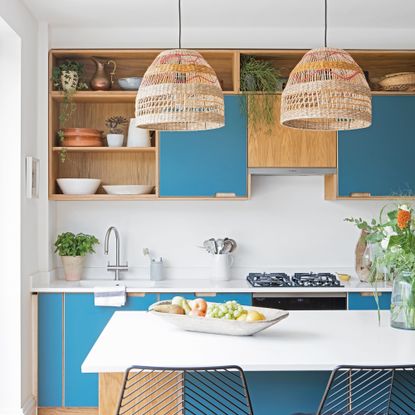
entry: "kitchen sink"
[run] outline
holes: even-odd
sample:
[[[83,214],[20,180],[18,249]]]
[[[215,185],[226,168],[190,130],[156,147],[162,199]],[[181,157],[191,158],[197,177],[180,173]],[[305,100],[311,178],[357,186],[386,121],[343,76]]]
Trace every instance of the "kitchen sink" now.
[[[111,280],[105,279],[107,280],[81,280],[79,283],[81,287],[111,287],[119,285],[127,286],[125,287],[129,288],[147,288],[154,287],[155,284],[154,281],[144,280],[123,280],[119,281]]]

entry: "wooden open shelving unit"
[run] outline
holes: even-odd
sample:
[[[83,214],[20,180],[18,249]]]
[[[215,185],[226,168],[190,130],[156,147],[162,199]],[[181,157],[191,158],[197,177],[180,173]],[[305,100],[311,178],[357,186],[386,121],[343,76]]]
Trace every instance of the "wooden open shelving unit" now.
[[[63,92],[53,90],[51,80],[49,86],[49,199],[61,201],[66,200],[88,201],[95,200],[175,200],[180,198],[160,198],[159,193],[159,153],[157,132],[153,133],[152,148],[111,148],[105,147],[67,148],[67,159],[63,164],[58,157],[62,149],[56,139],[56,134],[60,127],[59,116],[63,103]],[[240,94],[240,69],[241,59],[245,56],[251,56],[271,62],[279,71],[282,77],[286,78],[307,50],[228,50],[200,49],[200,51],[216,72],[225,94]],[[114,115],[122,115],[128,118],[134,118],[134,106],[136,91],[121,90],[116,82],[110,91],[79,91],[74,94],[73,99],[77,108],[71,119],[66,123],[64,127],[84,127],[105,130],[104,122],[107,117]],[[91,60],[92,56],[106,60],[115,60],[117,64],[116,77],[143,76],[146,70],[161,50],[157,49],[61,49],[49,51],[49,79],[51,76],[53,67],[67,59],[76,60],[84,64],[84,81],[89,83],[95,71],[95,63]],[[364,71],[369,71],[369,77],[373,84],[373,95],[414,95],[415,92],[390,92],[377,90],[375,82],[388,73],[415,71],[415,51],[407,50],[348,50]],[[105,194],[101,186],[96,195],[80,196],[62,195],[55,181],[60,177],[96,177],[101,179],[103,184],[145,184],[154,185],[155,194],[134,196],[115,196]],[[334,178],[326,177],[326,198],[334,198]],[[245,200],[249,198],[249,191],[248,198],[190,198],[194,200]],[[349,200],[358,198],[350,196]]]

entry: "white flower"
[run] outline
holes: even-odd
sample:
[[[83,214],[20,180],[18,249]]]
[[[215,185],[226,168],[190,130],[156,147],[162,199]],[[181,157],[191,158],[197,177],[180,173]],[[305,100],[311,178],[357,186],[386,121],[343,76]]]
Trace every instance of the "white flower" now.
[[[383,240],[382,240],[380,244],[381,244],[382,249],[386,250],[387,249],[389,244],[390,236],[385,237]]]
[[[399,206],[399,209],[402,210],[406,211],[410,211],[410,208],[407,206],[409,205],[403,204]]]
[[[388,237],[393,236],[398,234],[395,232],[391,226],[386,226],[384,229],[384,234]]]

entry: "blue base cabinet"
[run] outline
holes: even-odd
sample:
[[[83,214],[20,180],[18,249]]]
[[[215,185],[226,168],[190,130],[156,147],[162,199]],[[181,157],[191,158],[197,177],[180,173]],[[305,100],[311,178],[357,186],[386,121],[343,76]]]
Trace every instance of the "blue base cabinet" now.
[[[198,295],[198,298],[203,298],[209,302],[215,302],[222,303],[228,301],[233,300],[237,301],[240,305],[251,306],[252,304],[252,293],[218,293],[213,296],[203,296],[203,293],[199,293],[202,295]],[[196,298],[195,293],[161,293],[160,296],[160,300],[169,300],[176,296],[181,296],[189,300],[192,300]]]
[[[312,414],[316,413],[327,384],[331,372],[321,371],[313,371],[309,372],[245,372],[253,409],[254,415],[291,415],[297,413]]]
[[[149,306],[157,300],[156,294],[148,294],[143,297],[133,297],[129,296],[126,306],[121,308],[117,307],[94,307],[94,294],[67,294],[65,297],[65,391],[64,406],[94,407],[98,406],[98,375],[81,373],[81,366],[88,353],[115,311],[136,310],[147,310]],[[116,353],[121,351],[113,351]]]
[[[373,113],[372,125],[368,128],[348,131],[339,131],[338,136],[338,196],[347,197],[352,193],[369,193],[373,196],[384,196],[415,195],[415,176],[413,170],[413,155],[415,151],[415,96],[376,96],[372,97]]]
[[[348,310],[377,310],[377,305],[375,297],[372,295],[365,295],[365,293],[354,292],[352,293],[348,293]],[[391,302],[391,292],[379,292],[378,295],[379,306],[381,310],[389,310]]]
[[[160,197],[214,197],[216,193],[234,193],[239,197],[247,197],[247,127],[246,112],[242,110],[244,97],[234,96],[225,96],[225,127],[205,131],[161,132],[159,144],[160,160]]]
[[[63,406],[62,392],[63,384],[63,301],[63,294],[59,293],[42,293],[38,295],[38,406],[43,407],[59,407]]]
[[[157,301],[157,294],[148,294],[143,297],[129,296],[125,307],[94,307],[94,294],[38,294],[38,407],[98,407],[98,375],[81,373],[81,366],[88,353],[115,311],[132,310],[147,310],[150,305]]]

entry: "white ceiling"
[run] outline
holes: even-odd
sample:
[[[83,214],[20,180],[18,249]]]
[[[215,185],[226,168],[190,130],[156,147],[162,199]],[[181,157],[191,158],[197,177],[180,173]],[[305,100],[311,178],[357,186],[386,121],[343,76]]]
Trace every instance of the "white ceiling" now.
[[[255,28],[266,27],[317,27],[323,24],[324,0],[182,0],[183,27],[207,27],[211,28],[224,27],[229,28],[236,27],[240,28],[247,27]],[[126,27],[172,27],[177,25],[177,0],[22,0],[38,19],[49,23],[51,27],[85,27],[89,26]],[[415,28],[415,0],[328,0],[329,28],[352,27],[364,28],[409,29]]]

